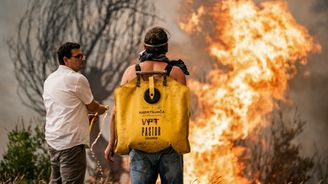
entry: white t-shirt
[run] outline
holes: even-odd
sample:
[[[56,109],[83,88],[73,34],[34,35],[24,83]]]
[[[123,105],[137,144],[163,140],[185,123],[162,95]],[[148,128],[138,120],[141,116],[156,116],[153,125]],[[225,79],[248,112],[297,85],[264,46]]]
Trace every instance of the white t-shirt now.
[[[56,71],[49,75],[44,84],[44,88],[43,97],[46,110],[46,115],[45,138],[48,144],[53,148],[57,150],[64,150],[80,144],[89,145],[88,118],[88,111],[86,105],[92,103],[93,97],[87,78],[81,74],[64,65],[60,65]]]

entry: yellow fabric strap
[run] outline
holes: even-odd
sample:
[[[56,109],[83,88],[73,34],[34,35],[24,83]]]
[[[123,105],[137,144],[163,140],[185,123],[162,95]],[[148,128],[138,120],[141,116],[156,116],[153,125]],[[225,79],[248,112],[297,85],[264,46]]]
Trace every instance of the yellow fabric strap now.
[[[149,95],[151,99],[153,99],[155,95],[154,94],[154,78],[155,77],[151,76],[149,78]]]

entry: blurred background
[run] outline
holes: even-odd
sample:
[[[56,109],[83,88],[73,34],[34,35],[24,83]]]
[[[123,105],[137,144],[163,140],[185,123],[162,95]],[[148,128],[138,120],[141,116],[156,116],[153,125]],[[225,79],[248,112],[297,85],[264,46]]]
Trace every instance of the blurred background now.
[[[126,67],[137,62],[138,53],[143,49],[142,40],[145,33],[150,27],[157,25],[165,27],[170,34],[168,57],[175,59],[183,59],[187,65],[191,74],[188,78],[192,93],[196,100],[192,101],[192,128],[191,133],[195,132],[191,140],[192,144],[195,139],[204,140],[203,145],[215,136],[199,138],[196,129],[202,130],[211,115],[212,108],[218,106],[202,100],[213,94],[202,89],[222,89],[226,86],[216,83],[232,81],[228,79],[221,79],[218,74],[227,78],[235,75],[230,71],[237,71],[236,65],[227,63],[229,60],[222,54],[214,55],[211,47],[233,53],[230,49],[236,44],[229,45],[230,41],[225,40],[223,28],[231,22],[227,17],[221,17],[230,9],[228,1],[172,0],[168,1],[132,0],[122,1],[119,10],[111,9],[109,1],[42,1],[0,0],[0,48],[1,65],[0,96],[2,104],[0,108],[0,158],[7,152],[8,135],[16,126],[40,124],[44,123],[44,111],[41,97],[43,81],[47,75],[57,67],[55,51],[59,45],[65,41],[72,40],[80,43],[88,57],[88,65],[82,72],[89,79],[95,98],[103,103],[113,105],[112,93]],[[301,2],[297,0],[265,1],[246,1],[239,1],[254,5],[259,13],[259,18],[270,10],[263,3],[269,2],[273,4],[271,9],[282,6],[284,11],[291,16],[292,24],[306,34],[305,41],[295,44],[295,48],[286,60],[288,68],[282,68],[288,75],[282,85],[283,92],[276,94],[272,93],[272,97],[263,96],[257,103],[267,104],[268,98],[270,108],[260,113],[261,117],[249,116],[255,121],[250,123],[247,132],[266,132],[271,129],[276,115],[283,125],[289,125],[284,118],[279,119],[279,112],[292,121],[290,130],[295,131],[287,140],[288,144],[281,146],[299,145],[286,152],[287,156],[296,155],[292,163],[299,161],[298,166],[303,164],[304,174],[297,179],[290,173],[285,181],[304,181],[315,183],[321,180],[327,182],[327,163],[323,161],[328,157],[328,112],[328,85],[327,59],[328,37],[326,33],[328,26],[328,2],[324,0],[310,0]],[[116,165],[109,165],[102,159],[102,152],[106,144],[107,128],[105,124],[102,138],[95,147],[96,157],[104,165],[102,169],[111,171],[110,180],[125,184],[128,180],[128,158],[115,156]],[[187,159],[186,164],[204,163],[204,168],[208,168],[205,162],[222,163],[211,160],[221,160],[214,155],[223,156],[221,148],[205,148],[198,142]],[[275,164],[273,157],[268,158],[271,162],[258,163],[258,169],[238,165],[243,170],[234,173],[243,179],[230,180],[238,183],[259,181],[263,183],[279,183],[284,180],[267,179],[270,172],[263,174],[255,174],[266,163]],[[210,172],[206,174],[206,179],[200,177],[204,171],[199,168],[186,169],[187,181],[199,183],[219,181],[226,184],[229,180],[222,176],[217,176]],[[231,141],[235,135],[231,134],[229,148],[233,149],[243,145],[243,154],[233,154],[240,159],[249,156],[258,159],[246,150],[251,146],[254,137],[244,142],[246,135],[244,134]],[[90,182],[96,182],[100,177],[96,167],[95,160],[90,157],[88,174]],[[275,144],[271,135],[263,148],[274,155],[274,148],[268,148],[270,143]],[[102,125],[97,122],[91,135],[92,140],[96,137]],[[222,171],[219,167],[213,167],[213,172]],[[220,143],[209,143],[212,147],[217,147]],[[255,172],[252,174],[245,174],[245,170]],[[262,109],[262,106],[256,107],[252,106],[253,109]],[[243,164],[253,163],[246,159]],[[285,25],[281,27],[288,30],[289,26]],[[270,167],[271,175],[275,169]],[[297,50],[305,51],[300,55]],[[224,134],[213,133],[220,137]],[[254,127],[263,127],[260,131]],[[210,152],[214,154],[212,156],[205,154]],[[318,166],[322,175],[318,175]],[[281,136],[288,134],[286,130]],[[305,48],[308,43],[313,45]],[[307,157],[309,161],[301,160]],[[222,103],[221,98],[217,103]]]

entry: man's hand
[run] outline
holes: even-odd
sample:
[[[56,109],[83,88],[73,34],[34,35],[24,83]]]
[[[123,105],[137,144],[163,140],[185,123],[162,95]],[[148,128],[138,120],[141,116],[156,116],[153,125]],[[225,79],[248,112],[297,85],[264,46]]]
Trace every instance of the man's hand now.
[[[98,112],[99,114],[103,114],[105,111],[109,109],[109,106],[107,105],[99,105]]]
[[[111,161],[113,161],[112,158],[114,155],[114,148],[113,144],[109,143],[106,148],[104,152],[104,156],[106,160]]]
[[[87,108],[89,112],[98,112],[99,115],[104,113],[105,111],[109,109],[109,107],[107,104],[106,106],[101,104],[94,100],[89,104],[88,103]]]

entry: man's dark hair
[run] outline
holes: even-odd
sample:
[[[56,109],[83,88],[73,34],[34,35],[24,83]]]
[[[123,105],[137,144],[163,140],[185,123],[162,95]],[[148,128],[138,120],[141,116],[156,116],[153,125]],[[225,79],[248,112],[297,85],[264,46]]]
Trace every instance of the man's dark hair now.
[[[74,49],[80,49],[80,44],[72,42],[66,42],[65,44],[61,45],[59,49],[57,50],[58,60],[60,64],[61,65],[65,65],[63,58],[65,58],[63,57],[71,58],[71,50]]]
[[[154,27],[147,32],[144,39],[144,43],[146,50],[146,52],[150,53],[154,53],[163,54],[167,53],[168,49],[168,44],[167,46],[168,38],[167,32],[164,28],[160,27]]]

